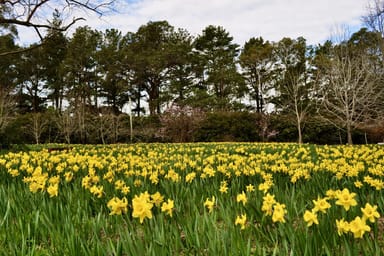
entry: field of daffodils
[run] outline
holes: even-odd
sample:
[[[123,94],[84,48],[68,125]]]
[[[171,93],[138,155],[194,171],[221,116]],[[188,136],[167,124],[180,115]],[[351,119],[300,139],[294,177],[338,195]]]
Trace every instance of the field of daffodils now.
[[[384,145],[332,146],[304,145],[280,143],[196,143],[192,144],[141,144],[97,146],[85,145],[74,145],[64,150],[39,149],[21,152],[3,152],[0,156],[0,255],[348,255],[384,255]]]

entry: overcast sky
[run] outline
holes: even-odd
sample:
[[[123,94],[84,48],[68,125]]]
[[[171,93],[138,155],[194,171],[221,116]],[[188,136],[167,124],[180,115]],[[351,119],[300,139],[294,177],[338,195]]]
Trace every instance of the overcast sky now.
[[[236,43],[243,45],[249,38],[262,36],[265,40],[278,41],[284,37],[296,38],[302,36],[307,40],[308,44],[317,44],[329,39],[334,30],[342,26],[349,27],[352,32],[361,26],[361,16],[365,14],[368,0],[236,0],[118,0],[115,11],[101,17],[93,16],[85,16],[87,20],[76,23],[81,26],[87,25],[98,30],[104,30],[108,28],[115,28],[125,33],[129,31],[136,32],[139,26],[143,25],[150,21],[166,20],[176,28],[183,28],[187,30],[193,35],[198,35],[207,25],[218,25],[223,27],[233,36]],[[33,30],[20,29],[20,42],[33,42]]]

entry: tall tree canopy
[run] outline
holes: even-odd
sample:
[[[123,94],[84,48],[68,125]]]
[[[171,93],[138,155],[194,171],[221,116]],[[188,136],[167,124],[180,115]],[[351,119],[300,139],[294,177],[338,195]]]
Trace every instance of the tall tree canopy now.
[[[271,81],[272,76],[273,60],[272,58],[273,54],[273,45],[269,41],[265,41],[260,37],[258,38],[252,38],[246,42],[241,53],[240,58],[240,62],[244,72],[243,74],[246,79],[248,85],[250,90],[249,93],[252,100],[255,100],[256,104],[255,110],[259,113],[265,112],[265,102],[266,94],[269,88]]]
[[[201,65],[199,77],[211,104],[214,109],[228,110],[232,108],[234,102],[232,101],[233,97],[240,96],[244,93],[245,89],[244,81],[237,68],[237,59],[239,51],[239,46],[233,42],[233,38],[229,34],[223,27],[217,26],[208,26],[203,30],[202,34],[197,37],[194,42],[194,50],[198,58]]]
[[[183,45],[188,45],[189,36],[184,30],[176,30],[166,21],[159,21],[157,22],[150,22],[140,27],[133,37],[132,43],[130,47],[133,53],[133,68],[135,72],[137,84],[141,86],[145,91],[148,97],[149,112],[152,115],[161,113],[161,106],[167,97],[165,88],[169,81],[170,74],[175,70],[175,66],[180,65],[184,61],[182,55],[186,54],[183,50]]]

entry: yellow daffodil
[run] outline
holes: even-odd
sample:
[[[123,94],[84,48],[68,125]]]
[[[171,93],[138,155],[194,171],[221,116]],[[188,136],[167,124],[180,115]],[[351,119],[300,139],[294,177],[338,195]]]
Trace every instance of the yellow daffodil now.
[[[210,213],[211,213],[215,204],[215,196],[211,196],[213,197],[210,199],[208,197],[204,203],[204,206],[208,208],[209,212]]]
[[[316,213],[315,211],[310,211],[306,210],[303,217],[305,222],[307,222],[307,226],[309,227],[313,225],[314,224],[318,225],[319,224]]]
[[[348,211],[349,210],[351,206],[356,206],[357,204],[357,202],[354,197],[355,197],[356,193],[350,193],[348,189],[346,188],[343,189],[343,190],[336,195],[337,199],[336,204],[339,205],[343,206],[346,211]]]
[[[273,207],[276,202],[276,201],[274,197],[276,196],[269,194],[271,193],[267,193],[263,198],[262,208],[261,209],[266,215],[267,216],[271,216],[273,212]]]
[[[127,195],[130,191],[130,187],[129,186],[125,186],[125,185],[121,188],[121,192],[125,195]]]
[[[153,202],[152,204],[149,199],[148,193],[141,193],[139,196],[135,195],[135,196],[132,200],[132,206],[133,210],[132,215],[134,218],[138,218],[140,219],[140,223],[143,223],[144,219],[147,218],[151,219],[152,217],[152,212],[151,210],[153,206]]]
[[[134,182],[134,186],[136,187],[140,187],[142,185],[142,181],[138,179],[137,178]]]
[[[358,216],[354,220],[350,222],[349,226],[350,230],[354,235],[354,238],[362,238],[365,232],[369,232],[370,231],[370,227],[367,225],[366,225],[365,221]]]
[[[174,201],[170,199],[168,199],[167,202],[163,202],[161,209],[161,211],[166,213],[167,214],[171,217],[172,217],[174,206]]]
[[[235,225],[240,225],[241,230],[244,230],[245,229],[246,221],[247,219],[246,214],[242,214],[241,216],[237,216],[235,221]]]
[[[8,172],[12,177],[16,177],[19,176],[20,172],[16,169],[9,169]]]
[[[250,184],[246,186],[246,190],[247,192],[251,192],[255,191],[255,187],[251,184]]]
[[[185,180],[187,183],[191,183],[195,178],[196,177],[196,173],[194,172],[190,172],[192,173],[188,173],[185,178]]]
[[[114,184],[116,189],[119,190],[120,190],[124,187],[125,183],[123,180],[116,180]]]
[[[271,185],[269,182],[265,182],[260,184],[259,183],[258,189],[259,191],[263,191],[265,193],[270,189]]]
[[[360,188],[364,185],[363,184],[361,181],[355,181],[354,183],[355,187]]]
[[[53,185],[48,186],[47,191],[50,196],[51,197],[58,196],[58,190],[59,186],[57,182],[56,184],[51,184]]]
[[[157,193],[151,195],[151,199],[153,199],[150,201],[156,205],[156,207],[159,207],[164,200],[164,198],[159,192],[155,192]]]
[[[363,214],[363,220],[368,220],[372,223],[374,223],[376,218],[377,219],[380,218],[380,215],[377,210],[377,205],[375,205],[373,206],[368,203],[367,202],[364,208],[361,208],[361,210]]]
[[[226,181],[222,181],[220,187],[219,191],[222,193],[227,193],[228,189],[227,182]]]
[[[338,192],[334,190],[330,189],[326,191],[326,195],[328,199],[333,199],[337,198],[337,196]]]
[[[247,202],[247,197],[244,191],[242,193],[237,195],[237,202],[242,202],[244,206]]]
[[[90,192],[98,198],[101,198],[103,195],[103,186],[99,186],[93,185],[92,187],[91,185]]]
[[[73,177],[73,173],[70,171],[66,172],[64,174],[65,181],[68,182],[72,181]]]
[[[336,220],[336,224],[338,232],[338,235],[341,236],[341,235],[350,231],[350,226],[348,222],[343,219],[339,220]]]
[[[328,203],[326,198],[318,198],[317,200],[313,200],[314,206],[313,210],[315,213],[319,211],[323,213],[326,213],[326,210],[332,206]]]
[[[273,212],[272,219],[273,222],[280,222],[285,223],[285,219],[284,217],[287,212],[288,211],[284,208],[286,207],[284,204],[276,203],[273,208]]]

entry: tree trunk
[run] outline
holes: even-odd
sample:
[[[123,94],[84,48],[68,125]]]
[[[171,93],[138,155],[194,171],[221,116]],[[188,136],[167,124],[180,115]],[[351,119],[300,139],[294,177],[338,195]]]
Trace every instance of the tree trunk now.
[[[303,113],[300,113],[299,110],[298,105],[298,101],[296,97],[295,98],[295,112],[297,120],[298,139],[298,143],[301,144],[302,144],[302,134],[301,123],[304,116],[303,117]]]
[[[148,92],[149,98],[148,103],[149,105],[150,115],[153,116],[157,114],[160,114],[160,104],[159,100],[160,92],[159,83],[151,83],[150,86],[150,88]]]
[[[348,121],[347,126],[347,140],[349,145],[352,145],[353,144],[352,137],[352,128],[350,123]]]
[[[257,72],[258,79],[258,83],[256,89],[256,97],[257,109],[257,113],[261,113],[262,112],[262,108],[261,93],[261,77],[260,72]]]
[[[301,144],[303,143],[302,138],[301,124],[301,120],[298,118],[297,122],[298,138],[298,143]]]

